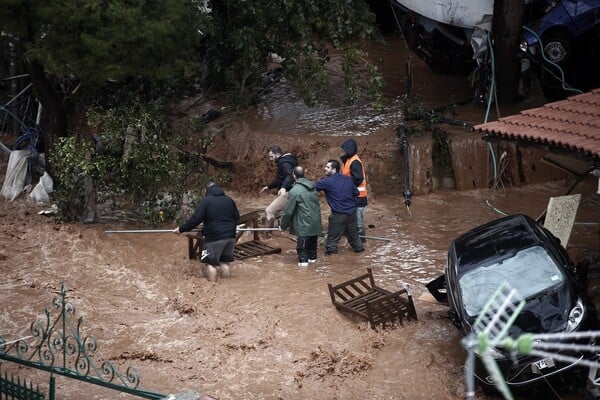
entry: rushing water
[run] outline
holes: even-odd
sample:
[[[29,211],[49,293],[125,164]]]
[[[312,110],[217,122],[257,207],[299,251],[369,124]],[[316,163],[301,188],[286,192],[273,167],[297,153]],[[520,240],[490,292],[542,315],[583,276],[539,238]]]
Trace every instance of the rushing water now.
[[[424,285],[443,272],[450,240],[467,230],[501,215],[496,210],[539,216],[550,197],[566,193],[566,182],[558,181],[532,186],[499,190],[441,191],[424,196],[413,196],[409,210],[393,182],[395,155],[390,133],[402,119],[399,103],[406,55],[402,41],[390,40],[385,51],[384,72],[387,81],[396,83],[386,88],[388,106],[382,114],[365,107],[343,106],[335,96],[319,108],[307,108],[284,83],[275,87],[257,111],[241,116],[245,125],[239,140],[228,143],[229,158],[245,167],[262,162],[264,148],[275,140],[285,147],[310,147],[301,161],[312,168],[311,176],[318,179],[324,159],[338,156],[339,136],[355,136],[372,144],[368,157],[390,166],[381,169],[387,191],[372,190],[365,218],[369,239],[364,253],[354,254],[346,245],[336,256],[324,257],[321,247],[318,262],[308,268],[298,268],[293,237],[280,232],[269,243],[282,249],[281,253],[233,262],[231,278],[212,285],[202,278],[199,263],[187,259],[187,240],[171,234],[107,235],[104,230],[133,228],[126,220],[105,213],[100,224],[89,226],[78,224],[57,225],[36,213],[39,207],[23,202],[0,204],[3,222],[0,234],[1,309],[2,335],[8,340],[26,335],[28,326],[51,302],[62,282],[66,282],[69,295],[85,318],[84,329],[97,337],[100,355],[123,368],[132,364],[141,369],[142,387],[170,394],[193,389],[224,399],[464,399],[463,353],[459,333],[446,317],[447,309],[426,299]],[[378,331],[339,313],[331,304],[327,283],[340,283],[365,272],[370,267],[379,286],[395,291],[407,283],[411,284],[420,322]],[[429,75],[419,60],[413,60],[414,86],[429,108],[468,98],[470,90],[463,78]],[[588,183],[581,186],[585,202],[581,209],[572,236],[569,249],[574,255],[600,251],[597,225],[599,217],[595,188]],[[272,198],[256,194],[272,172],[265,169],[246,178],[257,191],[229,191],[243,213],[264,208]],[[115,399],[114,393],[62,380],[59,390],[63,399]],[[322,198],[323,221],[329,210]],[[479,108],[472,115],[482,115]],[[546,399],[546,395],[529,398]]]

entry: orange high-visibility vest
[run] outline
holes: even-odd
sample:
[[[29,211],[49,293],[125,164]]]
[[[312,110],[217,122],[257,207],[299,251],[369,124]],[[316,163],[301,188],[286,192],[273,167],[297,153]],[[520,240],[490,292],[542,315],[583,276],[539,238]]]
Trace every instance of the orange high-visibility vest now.
[[[357,187],[359,193],[358,197],[367,197],[367,186],[366,175],[363,164],[359,157],[355,153],[355,155],[346,160],[342,168],[341,174],[351,177],[351,173],[350,166],[355,159],[360,162],[363,173],[363,180]]]

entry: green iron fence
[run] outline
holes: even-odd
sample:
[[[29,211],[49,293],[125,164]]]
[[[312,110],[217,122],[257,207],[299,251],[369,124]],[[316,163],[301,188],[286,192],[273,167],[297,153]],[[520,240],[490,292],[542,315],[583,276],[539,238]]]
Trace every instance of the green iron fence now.
[[[18,376],[16,377],[13,375],[8,376],[6,372],[2,374],[0,369],[0,400],[44,400],[45,396],[40,392],[38,384],[34,389],[32,381],[20,380],[22,379]]]
[[[30,335],[20,339],[8,341],[0,334],[0,367],[4,361],[48,372],[50,376],[48,399],[54,400],[55,384],[55,375],[59,375],[148,399],[166,399],[166,395],[156,392],[139,389],[140,378],[137,369],[130,367],[122,374],[112,362],[99,360],[95,355],[97,343],[93,336],[81,337],[82,316],[75,321],[75,304],[66,298],[66,287],[63,282],[60,295],[54,298],[52,306],[58,315],[53,316],[49,307],[45,309],[44,318],[39,318],[30,324]],[[31,382],[27,383],[19,377],[8,377],[5,373],[4,377],[0,376],[0,399],[44,399],[37,386],[34,390]]]

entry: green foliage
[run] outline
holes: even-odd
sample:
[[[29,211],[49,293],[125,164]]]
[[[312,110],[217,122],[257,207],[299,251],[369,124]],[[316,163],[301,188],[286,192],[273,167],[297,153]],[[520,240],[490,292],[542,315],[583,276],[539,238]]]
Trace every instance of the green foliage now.
[[[371,99],[371,102],[375,110],[382,111],[384,106],[383,91],[384,81],[382,76],[377,65],[372,64],[368,65],[369,79],[368,91]]]
[[[205,154],[212,144],[213,142],[213,137],[203,131],[207,124],[203,116],[194,116],[191,120],[186,123],[186,128],[189,133],[178,138],[179,144],[186,148],[193,149],[198,149],[200,154]]]
[[[59,182],[53,195],[58,207],[60,216],[58,219],[70,220],[75,218],[80,210],[78,210],[84,202],[84,180],[86,176],[94,176],[96,169],[91,159],[92,149],[91,143],[87,142],[75,137],[63,137],[57,142],[51,156],[52,163],[55,164],[55,177]]]
[[[442,168],[446,169],[451,168],[451,158],[450,151],[448,143],[448,136],[445,132],[435,129],[433,133],[432,137],[434,145],[434,152],[436,161]]]
[[[383,94],[382,96],[383,79],[377,66],[370,61],[368,57],[368,53],[364,50],[352,46],[343,50],[343,55],[342,68],[346,90],[346,104],[355,104],[360,98],[362,93],[366,90],[370,96],[372,104],[377,111],[383,109]],[[361,83],[364,75],[368,76],[366,87],[361,87]]]
[[[432,130],[435,125],[440,121],[440,115],[436,111],[432,110],[425,110],[422,103],[416,99],[411,97],[408,97],[403,100],[400,106],[404,116],[405,120],[409,121],[412,120],[419,120],[424,130],[428,131]]]
[[[317,104],[328,82],[326,66],[331,50],[349,53],[349,60],[343,72],[349,75],[346,82],[350,84],[346,98],[350,101],[357,101],[362,89],[356,83],[363,65],[358,61],[366,61],[366,52],[359,50],[359,45],[364,39],[376,37],[375,18],[364,0],[297,1],[285,0],[246,0],[241,7],[239,0],[216,0],[211,2],[212,10],[207,17],[209,21],[203,32],[203,55],[207,66],[208,80],[216,89],[229,91],[232,98],[239,104],[256,102],[264,89],[263,76],[269,53],[274,53],[284,58],[283,67],[286,77],[296,84],[305,101],[310,105]],[[367,80],[377,88],[378,80]],[[378,72],[373,68],[372,73]]]
[[[55,146],[51,159],[60,185],[57,191],[59,202],[63,202],[66,206],[60,209],[73,209],[68,205],[81,203],[83,180],[88,175],[94,180],[100,193],[113,199],[116,204],[120,202],[124,205],[135,206],[137,212],[149,222],[157,222],[160,210],[169,215],[174,214],[183,190],[183,167],[173,155],[169,146],[162,137],[163,125],[161,113],[149,108],[122,107],[118,109],[94,110],[88,113],[88,124],[97,130],[95,147],[89,140],[73,137],[61,138]]]
[[[377,107],[381,78],[379,72],[368,60],[366,50],[360,48],[367,39],[378,38],[374,16],[365,0],[335,0],[325,1],[303,0],[248,0],[241,3],[237,0],[188,1],[168,0],[54,0],[45,2],[30,0],[4,0],[0,12],[0,24],[4,32],[14,34],[21,53],[44,66],[45,72],[60,79],[65,77],[83,84],[85,91],[92,85],[106,85],[107,81],[122,84],[134,83],[155,89],[163,81],[191,82],[202,70],[205,83],[227,94],[231,101],[242,106],[256,103],[265,89],[264,77],[268,54],[274,53],[284,57],[283,68],[286,78],[295,83],[306,102],[312,106],[318,103],[328,83],[328,62],[332,52],[343,52],[347,60],[344,70],[348,102],[354,102],[364,95],[370,97]],[[358,85],[362,80],[367,85]]]
[[[103,82],[109,79],[118,81],[141,76],[155,80],[160,80],[183,74],[185,63],[192,59],[195,45],[199,39],[198,27],[200,12],[195,2],[183,2],[176,0],[113,0],[109,1],[87,0],[59,0],[45,1],[23,0],[6,0],[0,8],[0,17],[4,30],[13,34],[20,40],[15,42],[24,46],[27,56],[41,63],[48,72],[58,76],[73,76],[84,82]]]
[[[106,148],[97,153],[99,173],[103,178],[109,178],[110,186],[105,187],[110,194],[121,194],[136,202],[156,199],[164,186],[174,178],[181,175],[181,167],[171,153],[170,148],[162,137],[164,125],[162,116],[157,109],[145,108],[141,109],[127,107],[118,109],[111,109],[104,111],[92,111],[88,113],[89,124],[98,130],[100,142],[106,143]]]
[[[162,198],[163,214],[155,215],[155,205],[162,193],[173,193],[173,197],[179,196],[184,175],[179,157],[174,157],[162,134],[162,116],[137,104],[149,104],[160,96],[175,95],[197,88],[200,70],[205,83],[227,94],[232,101],[243,106],[257,102],[265,89],[264,75],[269,54],[274,53],[284,58],[282,66],[287,79],[295,84],[308,105],[318,104],[328,84],[330,57],[341,55],[347,102],[356,102],[367,94],[376,107],[381,103],[381,75],[363,46],[378,37],[374,16],[364,0],[335,0],[325,1],[303,0],[220,0],[183,2],[178,0],[58,0],[46,1],[24,0],[3,0],[0,8],[1,48],[9,39],[16,47],[16,54],[30,67],[34,66],[36,91],[47,110],[56,105],[52,120],[62,120],[63,112],[82,112],[92,107],[88,115],[90,126],[97,130],[102,149],[81,137],[49,141],[49,160],[57,177],[57,195],[65,205],[82,203],[84,177],[92,177],[101,194],[134,204],[145,204],[149,221],[164,218],[172,197]],[[202,134],[202,127],[196,125],[193,136],[199,140],[189,152],[193,155],[203,154],[212,143],[212,137]],[[67,134],[66,125],[56,122],[55,131],[48,129],[49,137]],[[231,179],[227,171],[217,177],[223,183]]]

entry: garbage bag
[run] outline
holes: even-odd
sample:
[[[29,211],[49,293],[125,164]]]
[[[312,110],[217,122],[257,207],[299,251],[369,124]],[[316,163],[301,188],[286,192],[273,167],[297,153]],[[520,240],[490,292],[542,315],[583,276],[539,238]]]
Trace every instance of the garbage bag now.
[[[2,196],[7,200],[12,201],[18,197],[23,191],[27,174],[28,158],[31,154],[30,150],[13,150],[10,155],[5,180],[2,187]]]
[[[29,195],[29,199],[37,203],[48,203],[49,201],[49,197],[48,193],[45,188],[43,183],[40,181],[34,188]]]
[[[44,190],[49,194],[53,192],[53,181],[49,174],[47,172],[43,172],[45,173],[40,177],[40,182],[43,186]]]

